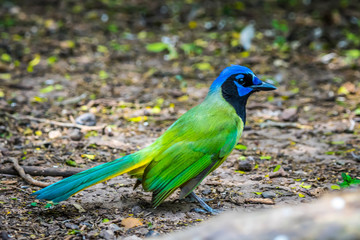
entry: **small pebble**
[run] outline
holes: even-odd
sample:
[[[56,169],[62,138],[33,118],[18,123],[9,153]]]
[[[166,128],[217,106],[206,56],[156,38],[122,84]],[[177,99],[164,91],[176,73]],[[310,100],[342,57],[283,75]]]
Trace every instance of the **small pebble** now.
[[[116,224],[110,224],[108,228],[110,230],[114,232],[121,230],[121,228]]]
[[[267,198],[275,198],[276,197],[276,193],[272,191],[266,191],[262,193],[262,197]]]
[[[280,115],[280,118],[285,121],[289,121],[292,122],[296,121],[298,117],[297,116],[297,109],[295,108],[287,108],[289,109],[285,109]]]
[[[248,172],[252,170],[253,168],[253,166],[251,162],[247,160],[242,160],[244,161],[239,161],[237,169],[241,171],[245,171]]]
[[[81,115],[75,119],[75,122],[80,125],[91,126],[95,126],[96,124],[96,116],[94,114],[90,113],[86,113]]]
[[[213,191],[209,188],[202,191],[203,196],[204,195],[207,195],[211,193]]]
[[[112,137],[110,136],[114,136],[114,134],[111,127],[107,127],[105,128],[105,132],[108,136]]]
[[[250,179],[254,181],[259,181],[263,179],[263,176],[259,175],[254,175],[256,176],[251,176]]]
[[[74,141],[80,141],[82,139],[83,135],[83,134],[79,129],[75,129],[71,131],[70,135],[70,139]]]
[[[70,229],[79,229],[79,226],[75,224],[68,222],[65,223],[65,227],[66,227]]]
[[[160,235],[159,233],[153,230],[149,230],[147,234],[146,233],[145,238],[154,237],[156,237]]]
[[[133,208],[132,206],[132,210],[131,210],[133,214],[137,214],[143,211],[141,207],[137,205],[136,204]]]
[[[305,171],[299,170],[298,171],[294,171],[294,174],[301,176],[307,176],[307,173]]]
[[[141,240],[143,239],[136,236],[137,235],[133,235],[131,236],[127,236],[129,237],[122,238],[122,240]]]
[[[139,228],[141,229],[137,229],[136,232],[137,233],[141,235],[146,235],[148,233],[148,229],[146,228]]]
[[[58,130],[53,130],[54,131],[50,131],[48,134],[48,135],[50,139],[54,139],[62,136],[62,133]]]
[[[115,235],[113,231],[109,230],[103,230],[100,232],[100,236],[104,238],[106,240],[113,240],[115,239]]]

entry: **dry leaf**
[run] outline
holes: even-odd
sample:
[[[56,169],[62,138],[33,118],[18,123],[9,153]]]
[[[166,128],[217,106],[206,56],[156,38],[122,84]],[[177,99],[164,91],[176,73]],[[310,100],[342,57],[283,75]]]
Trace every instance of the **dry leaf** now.
[[[79,212],[80,213],[86,212],[86,210],[79,204],[74,203],[73,205]]]
[[[143,225],[139,218],[128,217],[130,218],[123,219],[121,222],[121,226],[122,224],[126,229],[133,228],[138,226],[142,226]]]

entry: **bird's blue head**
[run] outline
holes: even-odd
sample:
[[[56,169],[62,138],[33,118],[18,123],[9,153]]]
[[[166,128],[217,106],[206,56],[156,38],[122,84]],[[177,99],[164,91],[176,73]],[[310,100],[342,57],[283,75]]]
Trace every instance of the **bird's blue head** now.
[[[226,94],[234,95],[234,97],[240,97],[247,96],[252,93],[258,91],[266,91],[275,90],[276,87],[268,83],[262,81],[248,68],[243,66],[237,65],[233,65],[224,69],[213,83],[210,88],[210,92],[214,92],[221,87],[222,92]]]
[[[248,97],[253,93],[259,91],[266,91],[275,90],[276,87],[268,83],[261,81],[249,68],[237,65],[233,65],[224,69],[213,83],[210,88],[209,94],[217,92],[221,92],[223,98],[234,107],[238,115],[242,118],[245,124],[245,107]]]

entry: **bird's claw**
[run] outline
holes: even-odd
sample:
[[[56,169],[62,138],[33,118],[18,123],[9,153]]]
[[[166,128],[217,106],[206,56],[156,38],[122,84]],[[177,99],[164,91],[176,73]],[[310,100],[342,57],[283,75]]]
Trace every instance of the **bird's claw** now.
[[[217,215],[222,212],[224,211],[220,209],[215,209],[209,208],[205,209],[201,208],[194,208],[190,210],[197,213],[207,214],[209,213],[213,215]]]
[[[200,213],[209,213],[207,211],[201,208],[194,208],[190,210],[193,212]]]

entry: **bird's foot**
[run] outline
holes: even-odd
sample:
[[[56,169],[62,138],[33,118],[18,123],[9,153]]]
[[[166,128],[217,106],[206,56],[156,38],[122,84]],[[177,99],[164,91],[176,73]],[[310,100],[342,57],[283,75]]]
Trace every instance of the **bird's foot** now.
[[[190,210],[197,213],[209,214],[207,213],[209,213],[213,215],[216,215],[222,212],[224,210],[218,209],[214,209],[210,207],[206,209],[200,208],[194,208]]]
[[[221,212],[221,210],[216,210],[212,208],[208,205],[207,205],[203,199],[198,196],[193,192],[191,192],[190,195],[192,198],[198,201],[202,208],[203,209],[197,208],[195,208],[192,210],[198,213],[209,213],[215,215]]]
[[[194,202],[198,202],[198,200],[192,196],[190,195],[189,195],[183,199],[185,202],[193,203]],[[202,201],[207,202],[213,201],[215,199],[209,198],[202,198],[201,197]]]

